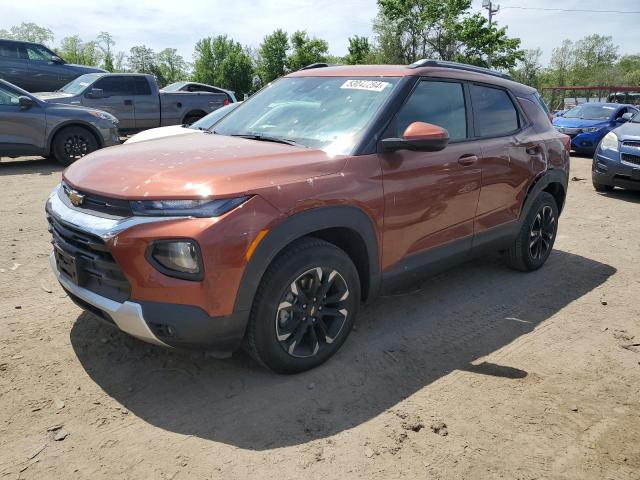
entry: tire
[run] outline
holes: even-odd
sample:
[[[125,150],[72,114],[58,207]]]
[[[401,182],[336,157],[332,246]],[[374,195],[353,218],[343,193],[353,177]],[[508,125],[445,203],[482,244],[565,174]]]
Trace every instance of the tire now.
[[[558,207],[553,196],[546,192],[541,192],[538,196],[524,220],[520,232],[512,245],[506,252],[506,259],[509,266],[519,271],[528,272],[539,269],[546,261],[551,252],[556,237],[558,222]]]
[[[593,182],[593,186],[596,192],[604,193],[606,192],[610,192],[614,190],[614,187],[610,185],[606,185]]]
[[[86,128],[73,126],[64,128],[57,132],[52,143],[52,149],[53,155],[59,163],[67,166],[86,155],[98,149],[99,145],[93,133]]]
[[[357,270],[349,256],[335,245],[319,239],[307,237],[293,243],[275,259],[264,274],[255,296],[249,321],[246,346],[251,356],[262,365],[274,372],[288,374],[306,371],[323,363],[341,347],[352,329],[360,302],[360,282]]]

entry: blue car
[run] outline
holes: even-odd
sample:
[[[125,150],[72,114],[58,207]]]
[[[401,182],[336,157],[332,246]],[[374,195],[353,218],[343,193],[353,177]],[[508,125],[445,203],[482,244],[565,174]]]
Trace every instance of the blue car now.
[[[615,186],[632,190],[640,190],[640,112],[623,125],[606,134],[598,146],[594,155],[592,169],[592,180],[595,190],[601,192],[611,191]]]
[[[597,103],[593,102],[579,105],[567,111],[562,116],[553,118],[553,125],[558,131],[571,137],[572,149],[578,153],[592,155],[600,141],[606,134],[626,121],[639,111],[635,106],[613,103]]]

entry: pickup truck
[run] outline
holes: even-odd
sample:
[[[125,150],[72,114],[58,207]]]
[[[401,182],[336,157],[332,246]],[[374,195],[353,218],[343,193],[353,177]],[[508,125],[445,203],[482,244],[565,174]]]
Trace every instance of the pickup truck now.
[[[170,125],[190,124],[217,109],[234,101],[226,93],[194,92],[167,92],[159,90],[154,76],[145,74],[107,73],[91,73],[80,76],[57,91],[33,94],[38,98],[50,103],[61,103],[84,106],[109,112],[119,119],[119,132],[126,133]]]

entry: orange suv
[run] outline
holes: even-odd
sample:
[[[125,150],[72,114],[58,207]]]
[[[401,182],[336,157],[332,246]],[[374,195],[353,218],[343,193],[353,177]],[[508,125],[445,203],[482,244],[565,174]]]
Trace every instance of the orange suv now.
[[[103,149],[76,162],[64,172],[62,183],[49,195],[46,210],[54,247],[50,263],[61,285],[78,305],[137,338],[163,346],[197,348],[226,356],[243,344],[257,361],[276,372],[298,372],[317,366],[336,352],[348,337],[361,303],[485,251],[503,251],[509,265],[527,272],[541,267],[551,252],[566,194],[569,164],[569,138],[553,130],[545,105],[534,89],[512,81],[505,74],[466,65],[424,60],[408,66],[331,66],[316,64],[271,83],[212,127],[211,131]]]

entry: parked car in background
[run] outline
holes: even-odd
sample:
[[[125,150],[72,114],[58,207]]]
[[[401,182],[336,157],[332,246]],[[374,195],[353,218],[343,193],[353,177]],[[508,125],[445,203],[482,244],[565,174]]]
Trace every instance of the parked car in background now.
[[[616,187],[633,190],[640,190],[640,113],[637,113],[625,124],[608,133],[599,144],[595,153],[592,166],[592,180],[595,190],[599,192],[606,192],[611,191]]]
[[[213,134],[182,136],[132,144],[96,153],[65,170],[62,184],[50,195],[45,209],[53,236],[52,270],[75,303],[133,336],[163,346],[204,349],[226,356],[244,343],[255,360],[277,372],[290,373],[311,369],[331,357],[347,339],[361,303],[402,285],[414,284],[426,275],[487,251],[505,251],[508,264],[521,271],[533,271],[543,266],[552,250],[567,189],[569,166],[569,138],[555,131],[535,89],[512,81],[504,74],[472,66],[424,60],[414,64],[324,67],[300,70],[277,80],[214,125]]]
[[[120,144],[116,118],[109,113],[90,108],[43,102],[26,91],[0,79],[0,156],[16,157],[25,155],[54,156],[62,165],[67,165],[89,153],[100,148]]]
[[[223,106],[190,125],[179,125],[160,127],[143,131],[132,136],[123,143],[127,144],[134,143],[168,137],[189,134],[194,134],[208,132],[212,126],[242,103],[243,102],[236,102]]]
[[[201,92],[197,93],[159,91],[155,77],[147,74],[105,73],[90,73],[77,78],[57,91],[36,93],[37,97],[48,102],[63,103],[86,106],[110,112],[119,119],[119,128],[122,133],[132,132],[169,125],[191,124],[228,102],[228,95],[224,93]]]
[[[562,117],[567,110],[565,109],[561,110],[555,110],[552,114],[553,117]]]
[[[5,80],[29,92],[46,91],[52,91],[60,88],[81,75],[93,72],[105,72],[101,68],[70,64],[48,48],[40,44],[13,40],[0,39],[0,78]]]
[[[228,103],[232,103],[237,101],[234,92],[232,91],[201,83],[185,81],[180,81],[168,85],[162,88],[160,91],[165,92],[189,92],[196,93],[200,92],[219,93],[223,93],[227,95]]]
[[[639,111],[635,106],[612,103],[601,103],[591,102],[581,104],[568,110],[561,116],[553,118],[553,125],[558,131],[571,137],[572,148],[578,153],[592,155],[601,139],[609,132],[623,123]]]

